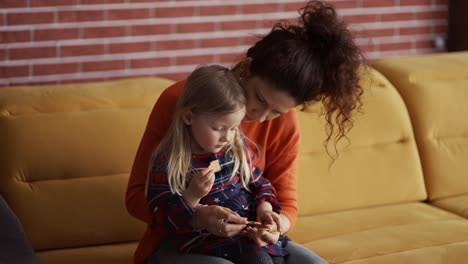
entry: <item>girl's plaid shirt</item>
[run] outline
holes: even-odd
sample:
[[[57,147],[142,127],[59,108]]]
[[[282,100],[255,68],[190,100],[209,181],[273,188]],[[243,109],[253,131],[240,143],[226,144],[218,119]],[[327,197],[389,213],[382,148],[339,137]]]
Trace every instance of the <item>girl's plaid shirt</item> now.
[[[288,240],[287,236],[281,236],[276,244],[260,247],[243,235],[238,235],[229,238],[219,237],[202,230],[194,230],[191,225],[194,209],[186,203],[182,196],[172,193],[169,186],[167,175],[167,158],[160,157],[155,160],[148,182],[148,191],[147,196],[153,215],[152,227],[157,235],[159,241],[170,240],[178,245],[180,251],[188,253],[199,253],[223,257],[236,257],[246,250],[252,248],[266,251],[272,255],[281,256],[287,255],[285,248]],[[214,154],[195,154],[192,158],[192,167],[196,170],[208,167],[211,161],[218,159],[221,166],[221,171],[215,173],[215,180],[210,193],[201,199],[200,204],[224,206],[251,220],[256,220],[255,210],[260,202],[267,201],[271,203],[275,212],[280,213],[281,208],[275,196],[275,189],[269,181],[262,176],[262,172],[255,165],[255,155],[250,152],[252,162],[251,166],[252,178],[248,186],[250,191],[243,188],[238,174],[231,178],[234,161],[229,153],[219,152]]]

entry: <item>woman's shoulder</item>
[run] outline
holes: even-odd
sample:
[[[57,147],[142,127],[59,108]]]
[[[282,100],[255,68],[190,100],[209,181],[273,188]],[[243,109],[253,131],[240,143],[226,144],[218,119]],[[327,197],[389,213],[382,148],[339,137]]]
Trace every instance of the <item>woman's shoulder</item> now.
[[[157,104],[162,103],[166,103],[175,104],[182,93],[183,88],[185,84],[185,80],[183,80],[175,83],[170,86],[164,90],[158,98],[157,103]]]

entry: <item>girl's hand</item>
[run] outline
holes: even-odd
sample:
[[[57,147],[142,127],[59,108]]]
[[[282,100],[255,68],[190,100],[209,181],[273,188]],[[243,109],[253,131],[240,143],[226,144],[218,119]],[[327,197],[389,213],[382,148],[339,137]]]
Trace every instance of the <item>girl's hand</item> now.
[[[282,231],[282,226],[281,219],[280,215],[273,211],[272,208],[271,204],[268,202],[261,202],[257,207],[257,212],[256,210],[257,217],[257,221],[263,224],[270,225],[275,225],[275,230],[281,233]]]
[[[205,229],[212,234],[217,236],[226,237],[230,237],[238,234],[245,228],[247,223],[247,219],[238,215],[238,214],[228,208],[223,207],[215,205],[208,206],[201,206],[196,208],[196,212],[194,215],[193,223],[195,228],[200,228]]]
[[[208,194],[212,187],[215,179],[215,175],[211,169],[205,168],[200,171],[193,176],[191,180],[187,189],[183,193],[183,197],[193,208],[199,203],[200,199]]]
[[[266,225],[268,228],[268,230],[262,228],[252,227],[249,226],[245,229],[244,234],[260,246],[264,246],[270,244],[274,244],[278,241],[280,236],[280,232],[278,230],[277,232],[276,224],[272,224],[270,225]]]

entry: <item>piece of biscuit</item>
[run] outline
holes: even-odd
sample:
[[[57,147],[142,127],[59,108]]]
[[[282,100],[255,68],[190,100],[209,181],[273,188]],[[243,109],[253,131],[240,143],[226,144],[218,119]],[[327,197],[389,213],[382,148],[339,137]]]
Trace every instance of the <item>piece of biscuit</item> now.
[[[211,161],[208,168],[212,170],[215,173],[220,171],[221,169],[219,162],[219,160],[214,160],[212,161]]]
[[[256,221],[248,221],[247,224],[249,226],[257,228],[260,231],[270,231],[270,228],[268,226]]]

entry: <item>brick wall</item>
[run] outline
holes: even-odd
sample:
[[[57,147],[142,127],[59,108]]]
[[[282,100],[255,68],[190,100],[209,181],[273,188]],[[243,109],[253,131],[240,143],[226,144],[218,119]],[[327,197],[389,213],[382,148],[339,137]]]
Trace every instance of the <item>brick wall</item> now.
[[[156,75],[176,79],[184,78],[197,64],[216,63],[230,66],[238,60],[259,34],[265,34],[277,19],[293,19],[297,17],[297,9],[307,1],[281,0],[144,0],[0,0],[0,86],[46,83],[60,83],[121,78],[132,76]],[[447,0],[332,0],[339,13],[351,26],[367,58],[372,59],[382,57],[435,52],[442,49],[434,44],[437,40],[445,40],[447,32]]]

